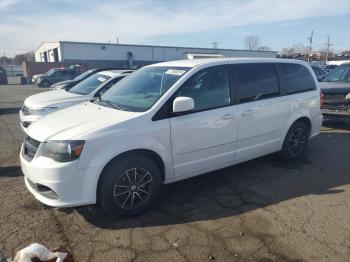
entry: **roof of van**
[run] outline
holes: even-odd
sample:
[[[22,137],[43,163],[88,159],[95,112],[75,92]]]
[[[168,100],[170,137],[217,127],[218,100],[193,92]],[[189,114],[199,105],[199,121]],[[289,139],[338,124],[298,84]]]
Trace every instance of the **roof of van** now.
[[[191,67],[191,68],[199,65],[208,64],[217,64],[224,63],[222,64],[239,63],[249,63],[247,62],[256,63],[265,63],[263,62],[269,63],[274,62],[285,63],[289,63],[308,64],[305,62],[300,60],[292,59],[269,58],[208,58],[206,59],[182,60],[178,60],[158,63],[156,64],[149,65],[148,67],[156,66],[187,67]]]

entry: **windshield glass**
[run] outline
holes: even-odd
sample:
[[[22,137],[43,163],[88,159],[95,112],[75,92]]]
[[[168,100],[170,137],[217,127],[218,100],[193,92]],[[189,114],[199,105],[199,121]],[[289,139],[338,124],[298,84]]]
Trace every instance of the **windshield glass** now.
[[[82,95],[87,95],[91,93],[93,91],[99,86],[106,81],[112,77],[106,75],[97,73],[87,78],[81,82],[79,83],[69,90],[68,91],[68,92]]]
[[[324,81],[329,82],[346,82],[350,81],[350,65],[345,65],[347,66],[340,66],[338,67],[328,74],[324,80]]]
[[[94,69],[90,69],[92,70],[89,70],[81,74],[74,78],[74,80],[79,81],[83,79],[91,73]]]
[[[118,108],[128,111],[143,112],[150,108],[169,88],[187,72],[191,68],[177,67],[145,67],[136,71],[127,77],[118,82],[103,95],[101,99],[108,102]]]
[[[45,73],[46,76],[48,76],[55,72],[57,70],[52,69]]]

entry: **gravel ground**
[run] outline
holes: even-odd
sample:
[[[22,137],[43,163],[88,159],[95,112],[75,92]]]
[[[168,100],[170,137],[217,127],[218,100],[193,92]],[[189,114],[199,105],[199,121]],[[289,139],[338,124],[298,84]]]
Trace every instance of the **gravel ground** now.
[[[18,111],[25,97],[33,93],[45,91],[32,86],[0,86],[0,249],[8,256],[14,256],[15,252],[36,241],[51,248],[62,245],[72,252],[77,261],[258,261],[262,262],[275,261],[350,261],[350,126],[331,123],[322,129],[322,133],[310,142],[306,157],[301,161],[290,163],[281,162],[272,155],[166,186],[163,189],[160,201],[152,210],[137,218],[118,220],[112,220],[94,207],[86,207],[63,209],[48,208],[39,203],[25,188],[18,158],[20,145],[24,137],[19,125]]]

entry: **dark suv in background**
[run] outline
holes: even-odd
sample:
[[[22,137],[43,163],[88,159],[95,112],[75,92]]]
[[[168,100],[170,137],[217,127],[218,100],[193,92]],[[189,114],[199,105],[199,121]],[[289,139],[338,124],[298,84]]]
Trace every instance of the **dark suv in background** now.
[[[49,87],[53,84],[66,80],[70,80],[74,78],[80,74],[81,72],[75,69],[67,68],[53,68],[46,73],[42,75],[39,76],[36,80],[36,84],[40,87]]]
[[[335,120],[342,121],[350,123],[350,63],[346,63],[339,66],[327,75],[324,80],[320,83],[322,103],[322,111],[325,120]]]

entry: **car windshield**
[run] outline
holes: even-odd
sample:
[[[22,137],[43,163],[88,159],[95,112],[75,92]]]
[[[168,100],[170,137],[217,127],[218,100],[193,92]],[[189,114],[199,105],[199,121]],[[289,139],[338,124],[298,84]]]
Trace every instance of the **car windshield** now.
[[[79,83],[69,90],[66,91],[74,94],[87,95],[89,94],[106,81],[112,77],[103,74],[97,73],[87,78],[81,82]]]
[[[57,70],[52,69],[50,70],[44,74],[44,75],[48,76],[55,72]]]
[[[349,82],[350,80],[350,65],[345,65],[347,66],[340,66],[336,68],[326,76],[326,78],[322,81],[329,82]]]
[[[90,69],[92,70],[89,70],[81,74],[74,78],[74,80],[79,81],[83,79],[87,76],[92,72],[93,72],[94,69]]]
[[[184,67],[155,67],[145,67],[138,70],[121,80],[113,86],[104,94],[102,96],[100,100],[105,102],[119,109],[136,112],[143,112],[147,110],[172,86],[191,68]]]

